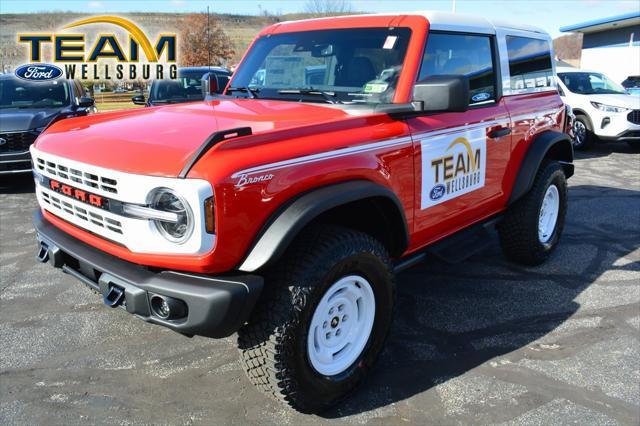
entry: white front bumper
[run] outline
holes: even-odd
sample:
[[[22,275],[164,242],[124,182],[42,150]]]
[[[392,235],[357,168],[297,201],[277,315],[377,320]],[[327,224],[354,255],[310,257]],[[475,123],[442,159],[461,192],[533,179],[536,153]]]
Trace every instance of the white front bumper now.
[[[46,188],[36,180],[36,195],[41,208],[79,227],[99,236],[127,247],[130,251],[138,253],[198,255],[207,253],[212,250],[215,242],[215,235],[206,232],[204,209],[204,201],[214,195],[210,183],[204,180],[155,177],[120,172],[90,165],[48,154],[31,147],[34,168],[34,172],[68,185],[101,196],[118,201],[142,205],[148,204],[148,197],[153,189],[161,187],[172,189],[188,202],[193,212],[195,220],[195,228],[190,238],[182,244],[172,243],[162,236],[151,221],[119,215],[77,200]]]
[[[631,123],[628,119],[629,111],[618,113],[603,112],[594,108],[590,112],[590,116],[594,128],[593,130],[596,135],[603,138],[612,139],[618,138],[624,136],[624,134],[630,131],[640,131],[640,124]]]

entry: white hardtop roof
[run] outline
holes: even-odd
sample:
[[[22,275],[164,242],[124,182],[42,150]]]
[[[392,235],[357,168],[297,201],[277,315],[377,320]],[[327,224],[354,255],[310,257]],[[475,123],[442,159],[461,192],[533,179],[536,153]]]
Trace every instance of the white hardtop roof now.
[[[545,31],[537,27],[524,24],[510,22],[503,20],[488,19],[480,16],[434,11],[420,11],[422,12],[406,13],[408,15],[418,15],[425,16],[430,23],[430,29],[437,30],[448,30],[452,31],[457,28],[461,31],[473,31],[481,33],[495,33],[496,28],[508,29],[536,33],[547,34]]]
[[[544,30],[534,26],[510,22],[503,20],[491,20],[479,16],[436,11],[417,11],[413,12],[383,13],[356,15],[347,15],[317,18],[313,18],[310,20],[327,20],[350,16],[387,16],[391,17],[400,16],[423,16],[430,22],[430,29],[438,31],[450,31],[471,32],[489,34],[496,34],[496,29],[511,30],[542,34],[549,38],[548,33]],[[281,23],[284,24],[300,21],[286,21]]]

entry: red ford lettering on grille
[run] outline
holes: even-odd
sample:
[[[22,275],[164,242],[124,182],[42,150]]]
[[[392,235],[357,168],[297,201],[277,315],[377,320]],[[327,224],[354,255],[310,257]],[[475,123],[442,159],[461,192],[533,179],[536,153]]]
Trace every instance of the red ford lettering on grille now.
[[[96,207],[103,208],[105,203],[102,196],[89,193],[83,190],[78,189],[65,184],[63,184],[58,181],[54,180],[50,180],[49,185],[50,189],[54,191],[75,199],[82,202],[87,203]]]

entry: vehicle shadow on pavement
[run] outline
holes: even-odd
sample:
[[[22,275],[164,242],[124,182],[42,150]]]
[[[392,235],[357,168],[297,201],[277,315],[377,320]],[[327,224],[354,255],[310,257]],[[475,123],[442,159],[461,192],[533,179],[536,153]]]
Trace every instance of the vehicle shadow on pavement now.
[[[591,159],[608,156],[613,153],[628,154],[639,154],[640,152],[637,148],[631,146],[624,142],[606,142],[600,143],[596,142],[585,151],[575,151],[576,160],[587,159]]]
[[[637,255],[626,257],[640,248],[640,192],[599,186],[583,185],[570,188],[569,207],[564,234],[560,244],[546,264],[533,268],[519,266],[506,261],[502,255],[497,238],[489,249],[457,265],[451,265],[431,259],[398,276],[398,301],[395,321],[385,350],[367,382],[351,397],[335,408],[322,414],[327,418],[337,418],[374,410],[422,394],[415,402],[429,404],[435,400],[455,398],[455,394],[422,393],[435,386],[446,383],[485,363],[490,368],[506,361],[497,358],[509,353],[508,364],[524,358],[547,359],[569,358],[585,348],[575,344],[558,351],[545,350],[545,345],[538,340],[566,322],[582,306],[576,300],[583,291],[606,273],[609,278],[613,272],[625,276],[623,271],[640,271],[640,262]],[[636,304],[623,309],[625,315],[638,315]],[[479,390],[462,388],[458,392]],[[455,381],[449,388],[456,389]],[[621,285],[633,285],[622,281]]]
[[[25,174],[6,175],[0,176],[0,194],[16,194],[33,193],[35,190],[35,184],[31,173],[23,173]]]

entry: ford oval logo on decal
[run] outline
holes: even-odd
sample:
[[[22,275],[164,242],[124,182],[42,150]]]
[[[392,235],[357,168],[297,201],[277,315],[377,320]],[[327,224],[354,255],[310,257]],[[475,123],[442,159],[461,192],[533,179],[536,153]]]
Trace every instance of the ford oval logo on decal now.
[[[439,199],[443,197],[445,194],[445,186],[442,184],[438,184],[431,189],[430,194],[430,199],[434,201]]]
[[[21,79],[31,81],[49,81],[60,77],[64,73],[61,69],[55,66],[46,64],[28,64],[18,67],[15,71],[16,76]]]
[[[471,98],[473,102],[479,102],[484,101],[490,98],[491,95],[490,94],[485,92],[482,92],[472,96],[472,98]]]

